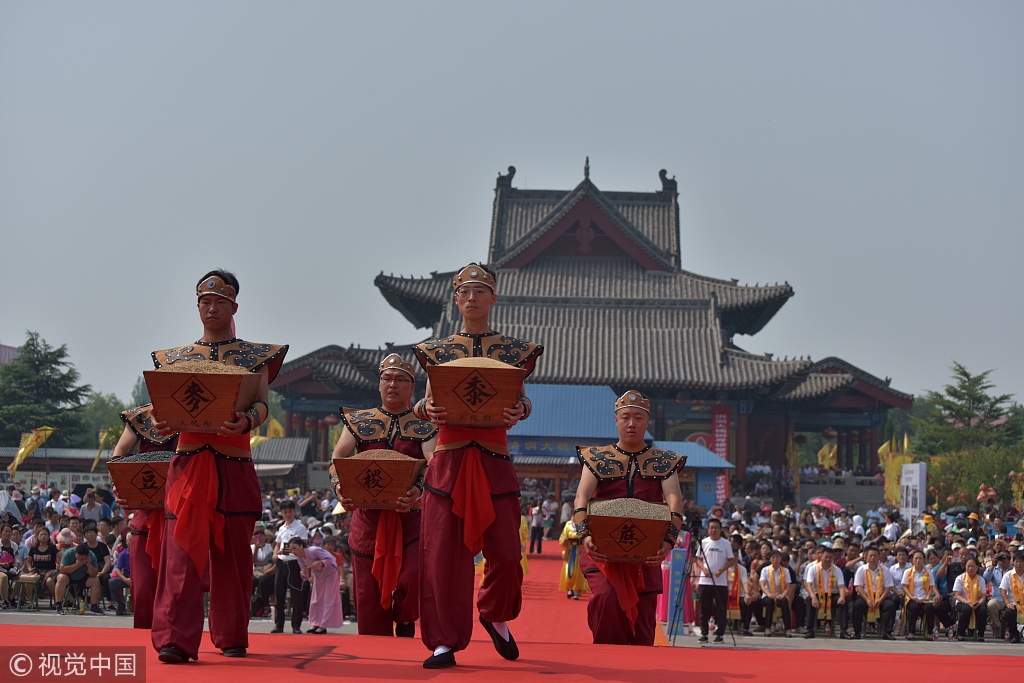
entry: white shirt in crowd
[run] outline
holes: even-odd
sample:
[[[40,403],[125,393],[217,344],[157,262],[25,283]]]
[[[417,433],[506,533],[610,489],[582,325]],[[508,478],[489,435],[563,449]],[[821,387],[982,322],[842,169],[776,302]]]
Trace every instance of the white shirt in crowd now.
[[[760,581],[765,583],[774,594],[776,585],[785,592],[785,588],[791,583],[790,575],[787,571],[786,565],[780,565],[778,570],[779,576],[775,578],[775,569],[770,564],[761,568],[760,575]]]
[[[572,512],[572,508],[569,502],[565,501],[562,506],[560,516],[560,520],[563,525],[571,518]]]
[[[968,574],[964,573],[956,577],[952,592],[954,596],[961,593],[966,598],[966,592],[964,588],[964,581]],[[977,576],[979,591],[979,595],[984,595],[987,589],[987,585],[982,575],[977,573]]]
[[[895,584],[893,576],[891,572],[880,565],[872,572],[865,563],[856,570],[854,581],[854,587],[862,587],[867,588],[867,573],[871,571],[873,584],[877,587],[878,580],[881,579],[883,588],[894,588]]]
[[[1016,570],[1011,570],[1004,573],[1000,583],[999,588],[1006,593],[1007,600],[1006,605],[1007,608],[1016,608],[1014,595],[1012,589],[1012,576],[1016,575]],[[1018,576],[1018,580],[1024,580],[1024,577]]]
[[[889,569],[894,586],[898,592],[902,592],[902,581],[907,569],[911,566],[909,563],[903,565],[895,564]]]
[[[291,524],[285,525],[278,529],[275,535],[275,543],[280,544],[281,550],[286,549],[289,541],[296,536],[306,541],[309,536],[307,528],[296,518]],[[277,558],[283,561],[298,561],[297,557],[290,553],[280,553]]]
[[[724,574],[716,577],[715,573],[724,568],[728,560],[734,556],[731,544],[724,536],[716,541],[706,536],[701,542],[704,564],[698,583],[700,585],[709,585],[726,586],[726,578]]]
[[[894,522],[891,522],[886,525],[883,531],[883,536],[894,543],[899,539],[900,531],[898,524]]]
[[[254,563],[262,565],[268,564],[271,560],[273,551],[273,547],[271,545],[265,544],[258,549],[254,543],[250,545],[254,558]]]
[[[901,581],[905,593],[909,592],[912,597],[917,600],[924,600],[930,597],[930,588],[927,595],[924,589],[923,581],[923,577],[927,574],[929,581],[929,587],[931,587],[935,585],[930,573],[926,567],[920,572],[914,572],[913,587],[909,586],[911,572],[914,567],[908,566]]]
[[[822,576],[822,580],[827,592],[829,589],[829,573],[834,579],[830,593],[837,594],[840,587],[845,585],[843,575],[841,570],[833,564],[830,569],[831,571],[827,570],[823,577],[821,563],[816,563],[809,565],[805,580],[810,584],[813,594],[817,594],[819,576]]]

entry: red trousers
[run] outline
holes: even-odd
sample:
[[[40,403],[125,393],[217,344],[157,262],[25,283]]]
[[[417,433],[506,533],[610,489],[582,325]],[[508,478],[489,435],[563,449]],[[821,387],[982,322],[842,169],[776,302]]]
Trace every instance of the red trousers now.
[[[198,571],[193,560],[174,538],[176,519],[169,515],[165,522],[161,562],[158,574],[151,638],[156,651],[168,646],[175,646],[191,657],[197,657],[204,626],[203,575],[208,573],[210,578],[209,631],[216,648],[248,647],[248,628],[252,582],[252,553],[249,545],[258,514],[259,489],[252,462],[218,459],[217,464],[220,492],[219,508],[223,511],[223,550],[219,550],[211,540],[208,559],[202,573]],[[190,456],[176,455],[169,469],[166,485],[168,490],[186,465]]]
[[[428,490],[424,497],[420,539],[421,565],[425,569],[420,574],[420,611],[421,637],[427,648],[432,650],[442,645],[457,651],[465,649],[470,641],[473,629],[473,597],[475,577],[473,558],[463,539],[463,520],[452,513],[452,498]],[[495,518],[483,535],[483,555],[486,561],[484,574],[477,600],[477,609],[483,618],[493,622],[514,620],[521,610],[523,573],[521,564],[520,513],[518,495],[493,498]],[[363,603],[358,603],[361,621]]]
[[[656,628],[656,609],[658,592],[640,592],[637,606],[638,614],[632,631],[626,614],[619,605],[616,593],[612,585],[588,556],[583,559],[585,575],[592,593],[588,606],[588,624],[593,634],[593,643],[598,644],[638,645],[653,646]],[[646,582],[651,568],[645,567],[644,577]]]
[[[420,512],[401,513],[403,546],[402,563],[396,588],[392,596],[390,610],[381,606],[381,589],[377,579],[372,572],[374,547],[380,510],[355,510],[353,514],[349,542],[352,553],[354,580],[354,592],[358,613],[358,634],[394,636],[394,624],[414,622],[419,618],[419,559]]]
[[[152,559],[146,549],[146,544],[148,540],[147,521],[151,514],[163,515],[163,510],[135,510],[131,521],[132,539],[129,548],[130,556],[131,578],[130,590],[132,599],[134,615],[134,629],[148,629],[152,628],[154,602],[157,580],[157,572],[153,568]]]

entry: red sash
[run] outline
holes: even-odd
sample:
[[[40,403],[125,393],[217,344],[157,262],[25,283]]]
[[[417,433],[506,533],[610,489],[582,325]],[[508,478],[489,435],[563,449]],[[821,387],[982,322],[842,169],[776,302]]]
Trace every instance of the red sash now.
[[[490,483],[482,461],[483,453],[476,445],[470,445],[463,450],[463,456],[452,494],[452,512],[464,520],[464,543],[474,556],[483,549],[483,534],[495,519]],[[480,440],[502,443],[506,437],[506,431],[502,428],[466,428],[446,426],[439,430],[439,446],[445,443]]]
[[[152,567],[155,571],[159,571],[159,567],[162,551],[162,540],[165,523],[165,517],[163,509],[149,510],[145,523],[147,531],[145,548],[150,557]]]
[[[211,535],[218,550],[224,550],[224,516],[216,510],[218,498],[219,480],[214,453],[205,449],[191,456],[189,462],[166,491],[166,506],[177,519],[173,537],[192,559],[198,574],[203,575],[209,556]],[[191,447],[209,444],[224,445],[232,450],[249,449],[250,437],[246,434],[227,437],[211,434],[181,432],[179,437],[178,452],[185,452]]]
[[[595,564],[605,576],[614,589],[619,607],[626,615],[630,625],[631,632],[635,633],[635,624],[638,614],[639,591],[644,589],[643,565],[614,562],[601,562],[594,560]]]
[[[371,572],[378,582],[381,596],[380,601],[381,607],[386,610],[390,610],[392,606],[393,594],[397,585],[403,557],[403,531],[400,513],[393,510],[382,510],[379,517],[375,541],[374,556]]]

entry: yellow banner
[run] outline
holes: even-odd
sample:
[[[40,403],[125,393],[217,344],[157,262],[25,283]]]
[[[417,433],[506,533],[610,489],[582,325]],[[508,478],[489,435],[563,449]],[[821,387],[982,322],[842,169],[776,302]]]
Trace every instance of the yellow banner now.
[[[890,452],[885,454],[884,458],[885,476],[885,499],[887,504],[899,506],[900,502],[900,482],[902,466],[913,461],[914,455],[900,454]]]
[[[827,440],[824,445],[818,452],[818,460],[819,464],[826,468],[830,468],[834,466],[836,462],[837,452],[837,447]]]
[[[252,450],[256,448],[260,444],[268,440],[269,437],[253,433],[250,438],[250,449]]]
[[[269,438],[273,438],[284,437],[284,429],[281,423],[271,416],[268,420],[267,425],[267,432],[266,436]]]
[[[57,429],[45,426],[32,430],[28,433],[23,433],[20,445],[14,460],[7,468],[10,475],[14,476],[19,465],[27,459],[27,457],[46,441],[46,439]]]

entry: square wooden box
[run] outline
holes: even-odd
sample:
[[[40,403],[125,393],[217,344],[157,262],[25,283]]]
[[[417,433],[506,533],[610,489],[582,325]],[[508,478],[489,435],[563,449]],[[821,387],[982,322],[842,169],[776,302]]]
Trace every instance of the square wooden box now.
[[[131,462],[131,456],[108,461],[107,467],[119,497],[127,500],[127,509],[163,509],[165,493],[165,484],[170,463],[174,453],[167,451],[146,453],[148,457],[165,456],[163,460],[148,460],[144,462]]]
[[[344,497],[353,499],[354,507],[368,509],[398,509],[396,498],[405,495],[418,478],[427,461],[406,456],[397,452],[383,449],[376,449],[362,452],[348,458],[337,458],[333,460],[335,468]],[[378,459],[381,454],[387,454],[393,457],[399,455],[401,459]]]
[[[151,399],[159,420],[168,422],[170,428],[177,431],[216,433],[225,421],[234,421],[235,413],[247,410],[259,394],[260,386],[266,383],[266,376],[261,373],[233,374],[197,373],[185,371],[186,362],[181,370],[144,371],[144,376]]]
[[[668,533],[671,519],[668,505],[661,503],[650,503],[643,501],[633,501],[642,504],[659,515],[663,509],[664,519],[641,519],[609,514],[602,514],[609,506],[621,499],[615,500],[592,500],[588,508],[588,517],[592,538],[599,551],[608,557],[609,561],[628,563],[642,563],[648,558],[657,554]]]
[[[524,370],[495,361],[484,368],[478,365],[482,359],[460,359],[440,365],[427,367],[434,404],[447,409],[446,425],[460,427],[505,427],[503,409],[514,407],[519,399],[526,374]]]

